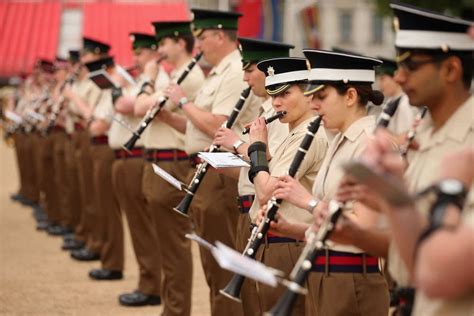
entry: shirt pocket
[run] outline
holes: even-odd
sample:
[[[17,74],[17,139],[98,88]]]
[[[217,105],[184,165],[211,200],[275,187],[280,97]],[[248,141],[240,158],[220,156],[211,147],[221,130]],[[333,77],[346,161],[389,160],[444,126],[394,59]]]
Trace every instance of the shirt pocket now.
[[[214,81],[216,80],[212,80],[201,89],[196,97],[195,103],[199,106],[198,107],[202,108],[210,112],[211,112],[212,108],[212,105],[215,98],[216,92],[218,87],[217,82]]]

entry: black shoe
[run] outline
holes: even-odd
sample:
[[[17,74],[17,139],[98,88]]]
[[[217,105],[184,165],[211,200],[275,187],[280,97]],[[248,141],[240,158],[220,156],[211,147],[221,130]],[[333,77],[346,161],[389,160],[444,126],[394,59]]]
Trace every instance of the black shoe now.
[[[137,290],[132,293],[128,293],[122,294],[119,297],[119,302],[121,305],[128,306],[138,306],[155,305],[159,305],[161,304],[161,300],[160,296],[158,296],[143,294]]]
[[[71,233],[64,234],[63,237],[64,241],[75,240],[76,240],[75,235],[72,231]]]
[[[48,227],[47,232],[49,235],[56,236],[61,236],[65,234],[65,228],[61,226],[56,224],[57,225],[50,225],[52,226]]]
[[[49,221],[45,220],[40,220],[42,221],[38,221],[37,224],[36,229],[40,231],[43,230],[47,230],[51,225],[51,223]]]
[[[91,261],[98,260],[100,259],[100,255],[97,253],[91,251],[86,248],[82,248],[80,249],[71,251],[71,257],[74,259],[81,261]]]
[[[18,193],[14,193],[16,194],[11,194],[10,197],[11,200],[21,202],[22,204],[22,201],[26,201],[26,197]]]
[[[90,279],[91,278],[97,280],[119,280],[123,278],[123,276],[122,271],[115,271],[104,269],[94,269],[89,272]]]
[[[66,239],[68,240],[64,240],[62,247],[63,250],[76,250],[80,249],[84,247],[84,242],[76,240],[77,239]]]
[[[46,214],[42,208],[38,205],[37,204],[34,208],[33,206],[33,216],[37,222],[44,221],[45,221],[48,219]]]

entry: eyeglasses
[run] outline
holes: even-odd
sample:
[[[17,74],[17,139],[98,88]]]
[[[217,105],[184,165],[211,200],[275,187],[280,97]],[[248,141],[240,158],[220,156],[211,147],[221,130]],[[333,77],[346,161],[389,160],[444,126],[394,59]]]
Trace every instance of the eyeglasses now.
[[[399,70],[400,68],[407,72],[413,72],[417,70],[424,65],[427,64],[433,63],[434,64],[438,63],[444,59],[443,57],[436,57],[436,56],[431,58],[422,60],[413,60],[412,58],[408,58],[402,61],[397,63]]]

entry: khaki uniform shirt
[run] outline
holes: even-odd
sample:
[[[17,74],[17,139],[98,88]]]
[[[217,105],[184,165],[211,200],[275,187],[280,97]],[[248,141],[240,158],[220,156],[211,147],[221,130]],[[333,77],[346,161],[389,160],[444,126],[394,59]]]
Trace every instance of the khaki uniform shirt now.
[[[248,86],[243,80],[243,73],[240,52],[236,49],[222,60],[219,64],[212,68],[208,76],[205,80],[193,103],[198,107],[213,114],[229,116],[234,106],[238,102],[241,92]],[[193,125],[188,119],[186,130],[186,134],[185,149],[188,154],[193,154],[203,150],[211,144],[213,139]],[[240,136],[244,125],[252,120],[258,113],[258,109],[261,104],[259,98],[251,94],[247,99],[232,129]]]
[[[184,150],[184,135],[173,128],[164,122],[156,120],[154,120],[147,129],[146,135],[144,141],[145,147],[149,148],[164,149],[177,149]],[[181,84],[181,86],[188,96],[189,100],[193,100],[204,79],[204,75],[200,67],[196,65]],[[164,79],[159,77],[156,80],[154,97],[158,100],[162,98],[164,89],[169,85],[171,81],[175,82],[185,70],[188,64],[187,62],[179,68],[170,73],[171,78]],[[169,110],[175,112],[180,112],[179,108],[172,102],[168,101],[164,106]],[[165,71],[160,71],[161,75]]]
[[[339,183],[344,175],[342,164],[360,156],[365,148],[367,138],[372,135],[376,124],[376,120],[374,116],[370,115],[359,119],[355,122],[343,133],[338,133],[334,138],[329,146],[328,153],[325,157],[319,172],[314,183],[312,193],[319,200],[329,200],[333,198],[338,188]],[[327,243],[330,249],[341,251],[357,253],[362,253],[363,251],[353,246],[347,245],[339,245],[329,240]]]
[[[94,106],[98,103],[102,93],[101,89],[97,87],[95,83],[91,80],[87,78],[82,79],[84,80],[74,82],[72,86],[72,90],[77,93],[77,95],[91,106]],[[72,112],[78,116],[82,116],[82,113],[74,102],[70,102],[69,106]]]
[[[313,117],[303,122],[293,129],[276,149],[274,155],[269,164],[270,175],[276,178],[288,173],[289,168],[302,141],[306,134],[308,125],[315,118]],[[326,137],[322,128],[320,128],[314,138],[312,143],[305,156],[295,177],[309,192],[313,184],[317,174],[320,168],[328,147]],[[300,222],[311,223],[313,219],[313,215],[305,209],[299,208],[283,200],[278,211],[284,218],[290,222]],[[253,203],[250,210],[250,216],[253,223],[255,223],[260,206],[257,198]]]
[[[474,99],[472,95],[437,132],[433,134],[431,119],[427,119],[421,124],[417,139],[421,147],[413,155],[406,173],[406,177],[410,192],[419,192],[438,180],[441,161],[446,154],[474,145]],[[474,290],[471,293],[460,298],[451,300],[437,300],[429,299],[418,291],[415,299],[414,315],[472,315],[474,311]],[[396,248],[392,243],[389,250],[389,263],[390,273],[401,286],[409,286],[409,276]],[[474,193],[472,187],[467,202],[462,214],[464,222],[474,228]],[[429,198],[417,200],[417,209],[424,214],[428,213],[432,202]]]
[[[129,140],[132,135],[132,133],[118,122],[113,119],[109,132],[109,146],[114,149],[119,149]],[[114,116],[115,119],[123,122],[124,124],[129,126],[132,130],[136,129],[142,118],[132,115],[134,114],[128,115],[117,113]],[[137,80],[137,84],[135,86],[127,88],[123,88],[122,92],[124,96],[136,96],[138,93],[143,82],[143,76]],[[143,141],[140,137],[135,144],[136,147],[143,147]]]
[[[271,123],[267,125],[268,135],[268,144],[270,155],[273,157],[275,150],[283,141],[289,133],[288,128],[288,124],[283,124],[278,120],[276,120]],[[255,195],[255,187],[250,181],[248,177],[249,167],[244,167],[240,169],[238,185],[238,191],[240,196],[247,195]],[[267,118],[277,113],[272,106],[272,98],[266,99],[261,106],[260,116],[266,117]],[[245,134],[246,138],[240,138],[245,141],[248,141],[248,134]]]
[[[110,125],[112,121],[112,117],[115,112],[112,101],[111,91],[110,89],[101,90],[102,92],[100,99],[95,107],[93,112],[93,116],[94,120],[100,120]],[[91,136],[100,136],[93,131],[89,129]],[[105,134],[109,135],[109,130]]]

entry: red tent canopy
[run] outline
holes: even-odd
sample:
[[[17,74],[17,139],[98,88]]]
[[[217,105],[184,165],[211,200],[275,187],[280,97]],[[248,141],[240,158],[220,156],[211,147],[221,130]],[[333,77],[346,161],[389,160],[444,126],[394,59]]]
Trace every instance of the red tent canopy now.
[[[140,32],[153,34],[154,30],[151,24],[152,21],[181,20],[189,20],[190,18],[188,7],[184,1],[182,2],[148,3],[92,3],[84,4],[83,9],[83,35],[89,37],[103,41],[111,45],[110,55],[113,56],[118,63],[125,66],[130,66],[132,62],[131,42],[129,38],[129,32]]]
[[[5,77],[31,71],[34,63],[38,57],[42,58],[53,59],[56,55],[59,36],[60,19],[61,11],[61,4],[58,2],[30,3],[32,2],[0,2],[0,76]]]

